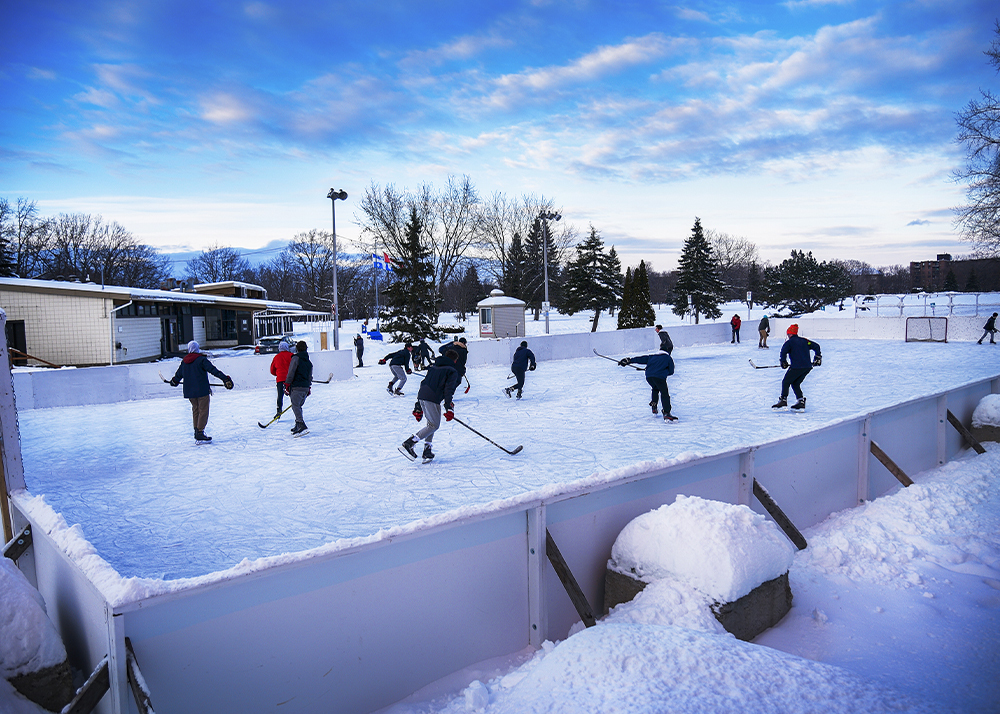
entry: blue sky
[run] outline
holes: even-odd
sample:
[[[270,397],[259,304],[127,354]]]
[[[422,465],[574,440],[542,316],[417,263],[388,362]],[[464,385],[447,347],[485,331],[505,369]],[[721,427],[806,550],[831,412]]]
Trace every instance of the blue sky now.
[[[38,1],[6,4],[0,38],[0,197],[36,199],[43,215],[87,211],[121,223],[144,242],[171,252],[222,244],[254,250],[330,224],[329,188],[344,188],[351,196],[337,205],[337,235],[350,240],[358,234],[356,201],[372,183],[410,188],[467,173],[482,195],[535,193],[550,198],[582,233],[591,222],[630,265],[644,257],[658,270],[672,269],[697,215],[705,227],[754,241],[765,259],[778,263],[794,249],[812,250],[819,259],[852,258],[884,265],[970,252],[953,229],[951,208],[964,200],[950,173],[963,163],[953,115],[980,91],[1000,83],[985,57],[1000,7],[980,0],[726,2],[450,2],[222,2]]]

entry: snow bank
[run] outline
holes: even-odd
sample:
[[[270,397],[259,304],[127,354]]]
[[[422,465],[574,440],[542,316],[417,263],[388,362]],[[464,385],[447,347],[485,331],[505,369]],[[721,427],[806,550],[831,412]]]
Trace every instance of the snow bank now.
[[[1000,394],[991,394],[984,397],[979,403],[975,409],[972,416],[972,427],[993,426],[1000,426]]]
[[[66,660],[66,652],[60,637],[46,613],[43,598],[30,584],[11,559],[0,557],[0,625],[0,677],[8,679],[58,665]]]
[[[744,506],[679,495],[675,502],[635,518],[620,533],[613,547],[609,567],[618,572],[649,582],[669,578],[688,584],[715,602],[732,602],[747,594],[756,587],[785,573],[792,564],[796,550],[774,523]]]

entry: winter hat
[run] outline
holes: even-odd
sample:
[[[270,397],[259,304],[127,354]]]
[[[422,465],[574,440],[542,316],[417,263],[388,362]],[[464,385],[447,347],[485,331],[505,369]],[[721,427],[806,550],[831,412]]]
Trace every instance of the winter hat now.
[[[787,329],[786,334],[789,335],[798,335],[798,324],[791,324]]]
[[[404,349],[412,349],[412,345],[413,346],[411,342],[406,342],[404,345]]]
[[[193,340],[188,343],[187,348],[188,353],[196,353],[200,352],[200,345],[195,341]]]
[[[298,341],[296,345],[296,350],[299,352],[306,352],[308,347],[306,341]]]
[[[462,337],[461,336],[458,341],[463,344],[465,344],[467,343],[466,338]]]
[[[291,347],[287,341],[282,340],[279,344],[278,348],[279,352],[286,351],[291,352]]]

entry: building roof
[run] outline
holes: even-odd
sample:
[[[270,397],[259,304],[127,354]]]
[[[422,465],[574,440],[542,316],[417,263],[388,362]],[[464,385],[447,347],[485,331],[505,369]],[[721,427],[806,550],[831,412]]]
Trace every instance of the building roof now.
[[[477,303],[477,308],[486,307],[519,307],[523,308],[527,305],[525,302],[516,298],[505,296],[503,292],[499,289],[495,289],[491,292],[489,297]]]
[[[301,311],[301,306],[295,303],[264,299],[241,298],[218,296],[210,294],[102,285],[86,283],[16,278],[0,278],[0,289],[53,294],[72,295],[91,298],[104,297],[123,304],[129,301],[158,302],[167,302],[218,306],[229,309],[241,308],[256,310],[272,309]]]

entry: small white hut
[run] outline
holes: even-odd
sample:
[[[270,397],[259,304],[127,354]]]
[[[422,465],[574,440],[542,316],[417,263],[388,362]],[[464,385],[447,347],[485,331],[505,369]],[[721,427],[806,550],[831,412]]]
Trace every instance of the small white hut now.
[[[525,335],[525,302],[516,298],[508,297],[499,289],[494,289],[488,297],[477,304],[480,326],[480,337],[494,338],[520,337]]]

